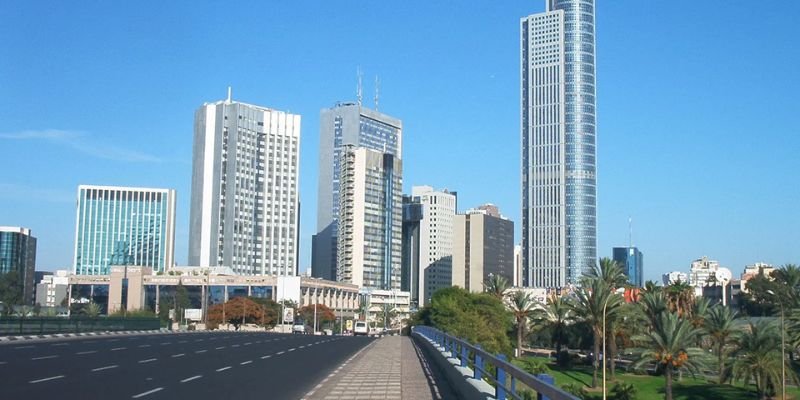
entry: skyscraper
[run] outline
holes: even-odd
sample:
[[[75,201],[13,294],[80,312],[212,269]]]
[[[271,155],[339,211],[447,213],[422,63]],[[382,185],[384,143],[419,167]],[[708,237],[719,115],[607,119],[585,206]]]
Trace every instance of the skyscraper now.
[[[28,305],[33,304],[34,298],[35,270],[37,239],[31,235],[30,229],[20,227],[0,226],[0,275],[16,271],[18,282],[22,284],[22,297],[21,301],[23,305]]]
[[[75,246],[73,269],[74,274],[97,275],[109,275],[111,265],[131,265],[149,267],[154,271],[166,271],[174,265],[175,212],[176,195],[174,190],[168,189],[80,185],[78,189]]]
[[[298,189],[301,116],[231,100],[230,91],[227,100],[203,104],[195,113],[195,123],[189,247],[189,264],[199,266],[228,266],[241,275],[297,275],[299,236],[299,200]]]
[[[337,235],[338,229],[340,176],[342,157],[345,146],[350,145],[375,150],[392,155],[398,159],[402,159],[402,121],[362,106],[360,103],[338,103],[333,108],[321,110],[320,125],[319,171],[317,215],[317,232],[312,239],[312,276],[332,280],[336,279],[337,271]]]
[[[420,242],[420,225],[423,218],[423,207],[420,201],[412,196],[403,196],[403,214],[402,237],[401,278],[401,290],[410,293],[410,296],[412,308],[417,308],[419,296]]]
[[[643,275],[643,253],[636,247],[614,247],[612,252],[613,260],[619,264],[628,278],[630,284],[640,288],[644,286]]]
[[[339,213],[337,240],[338,266],[336,280],[351,283],[367,289],[381,289],[385,290],[400,289],[401,282],[402,210],[402,165],[400,159],[391,154],[362,147],[348,146],[343,147],[340,166]]]
[[[595,0],[546,0],[546,11],[521,18],[521,106],[522,170],[522,231],[523,285],[534,287],[559,287],[578,283],[582,273],[596,263],[596,137],[595,104]]]
[[[446,190],[436,190],[429,186],[413,186],[412,195],[414,201],[422,205],[422,217],[419,230],[419,272],[416,274],[418,278],[418,297],[410,299],[421,307],[428,303],[432,295],[436,290],[454,285],[452,270],[454,238],[454,226],[457,207],[457,193]]]
[[[488,204],[455,216],[454,229],[454,242],[452,276],[453,284],[474,292],[482,292],[484,288],[483,284],[491,275],[504,277],[511,286],[514,281],[514,226],[513,222],[502,216],[496,206]]]

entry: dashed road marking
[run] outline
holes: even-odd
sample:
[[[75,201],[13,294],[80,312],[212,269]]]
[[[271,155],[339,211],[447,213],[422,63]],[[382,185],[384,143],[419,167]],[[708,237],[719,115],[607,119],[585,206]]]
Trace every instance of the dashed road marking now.
[[[204,349],[202,350],[195,351],[196,355],[197,354],[203,353],[208,351]]]
[[[224,349],[227,347],[225,346],[219,346],[221,347],[216,347],[215,350],[219,350]]]
[[[281,351],[277,353],[275,354],[277,355],[281,355],[285,353],[285,351]]]
[[[144,348],[151,347],[151,345],[147,344],[143,344],[145,345],[139,345],[138,347],[140,348]]]
[[[149,358],[151,359],[141,360],[137,362],[139,363],[148,363],[150,362],[157,361],[157,358]]]
[[[31,358],[32,361],[39,360],[50,359],[60,357],[57,355],[51,355],[47,356],[43,356]]]
[[[266,355],[259,358],[263,359],[267,359],[273,356],[271,355]]]
[[[216,372],[221,372],[232,368],[231,366],[227,366],[222,368],[216,369]]]
[[[172,343],[170,342],[164,342],[160,343],[160,345],[168,345]]]
[[[202,375],[197,375],[195,376],[181,380],[180,382],[183,383],[190,382],[190,381],[198,379],[202,377]]]
[[[295,351],[295,348],[292,348],[288,349],[288,353],[289,352]]]
[[[30,345],[26,346],[19,346],[13,348],[15,349],[21,349],[34,348],[34,346]]]
[[[67,343],[54,343],[56,344],[51,344],[51,346],[66,346],[69,344]]]
[[[34,384],[52,380],[64,378],[64,375],[57,375],[59,376],[54,376],[46,378],[44,378],[36,380],[29,381],[29,383]]]
[[[112,348],[111,351],[116,351],[128,349],[125,347],[119,347],[117,348]]]
[[[163,390],[163,387],[159,387],[133,396],[131,397],[134,398],[134,399],[146,396],[160,391]]]
[[[175,358],[182,357],[186,354],[182,353],[180,353],[178,354],[173,355],[170,357]]]
[[[77,355],[81,355],[88,354],[97,353],[96,349],[91,351],[85,351],[74,353]]]
[[[118,365],[111,365],[107,366],[95,368],[90,371],[95,372],[96,372],[104,370],[113,369],[118,367]]]
[[[248,361],[241,362],[240,365],[246,365],[252,363],[252,360],[248,360]]]

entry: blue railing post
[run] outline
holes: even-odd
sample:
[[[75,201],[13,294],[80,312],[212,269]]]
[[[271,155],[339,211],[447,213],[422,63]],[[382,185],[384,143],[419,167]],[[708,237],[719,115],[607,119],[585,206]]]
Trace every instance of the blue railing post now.
[[[462,342],[460,346],[461,350],[461,366],[463,367],[467,367],[468,359],[468,349]]]
[[[475,362],[474,375],[473,377],[477,380],[481,380],[482,378],[482,371],[484,367],[483,360],[481,356],[478,352],[475,352]],[[476,348],[480,350],[481,349],[480,345],[476,345]]]
[[[496,378],[497,382],[495,396],[496,400],[506,400],[506,388],[505,390],[506,372],[499,363],[496,367]],[[507,361],[505,355],[501,354],[497,354],[497,358],[503,361]]]
[[[538,374],[537,377],[539,379],[545,383],[551,386],[555,386],[555,381],[553,376],[546,374]],[[537,400],[551,400],[548,398],[540,393],[538,394],[537,395]]]

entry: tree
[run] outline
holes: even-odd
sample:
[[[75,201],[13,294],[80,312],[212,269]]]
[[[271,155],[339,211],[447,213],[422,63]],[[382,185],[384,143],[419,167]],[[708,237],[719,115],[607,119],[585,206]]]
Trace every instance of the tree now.
[[[718,383],[723,384],[725,376],[725,362],[728,354],[728,346],[736,341],[737,334],[739,330],[736,326],[736,321],[738,317],[737,312],[719,304],[710,309],[705,318],[704,330],[708,334],[718,358],[718,362],[719,374]]]
[[[634,352],[638,358],[632,365],[637,368],[656,362],[657,367],[663,369],[665,378],[665,400],[672,400],[672,385],[674,372],[682,368],[688,369],[691,373],[695,373],[705,366],[705,355],[703,350],[694,346],[699,331],[693,326],[689,320],[684,319],[673,313],[662,313],[655,328],[641,335],[635,336],[634,340],[639,347]]]
[[[603,327],[604,313],[606,319],[613,313],[622,302],[622,297],[614,294],[606,284],[606,282],[600,279],[584,279],[581,286],[576,292],[576,301],[573,305],[573,309],[578,316],[585,321],[592,327],[594,346],[594,354],[592,388],[597,387],[597,377],[599,365],[599,359],[600,347],[603,335]]]
[[[555,346],[556,353],[559,363],[563,363],[561,351],[562,345],[567,339],[567,326],[574,321],[574,313],[567,298],[555,295],[551,295],[547,299],[546,303],[540,308],[535,309],[532,315],[534,325],[550,329],[551,333],[551,339]]]
[[[734,380],[740,380],[747,384],[754,381],[759,399],[767,399],[770,392],[781,386],[781,368],[784,361],[780,346],[780,334],[775,324],[761,320],[757,323],[750,323],[749,329],[742,333],[739,343],[739,349],[736,353],[736,357],[732,371]],[[787,364],[786,369],[788,379],[793,381],[797,380],[793,371]]]
[[[501,300],[487,293],[471,293],[459,287],[448,287],[437,291],[431,296],[431,301],[420,310],[414,317],[411,325],[425,325],[432,326],[449,334],[479,345],[489,352],[510,355],[512,347],[508,334],[512,328],[513,318],[511,314],[505,307]]]
[[[694,304],[694,288],[687,283],[678,281],[664,288],[668,307],[671,312],[676,313],[680,317],[685,317],[690,315]]]
[[[89,317],[90,318],[96,318],[100,315],[101,311],[101,307],[97,303],[91,302],[90,301],[83,309],[83,313]]]
[[[609,258],[601,258],[598,265],[586,272],[582,278],[585,280],[588,279],[601,279],[609,288],[614,289],[624,287],[628,281],[627,277],[624,273],[620,264]]]
[[[336,319],[334,312],[330,308],[323,304],[316,304],[316,319],[318,324],[321,322],[327,322],[332,321]],[[303,319],[307,324],[314,321],[314,312],[315,308],[313,304],[311,305],[307,305],[301,308],[298,313]],[[316,331],[317,327],[313,327],[313,331]]]
[[[13,270],[0,275],[0,303],[2,303],[3,309],[3,315],[9,316],[13,311],[13,306],[23,304],[23,283],[19,273],[15,270]]]
[[[523,355],[522,343],[525,335],[528,321],[534,310],[535,302],[528,292],[521,290],[517,290],[510,294],[507,304],[513,315],[517,329],[517,346],[518,358]]]
[[[263,313],[261,322],[260,324],[264,326],[269,328],[273,327],[277,324],[281,314],[281,304],[273,300],[268,298],[252,297],[248,297],[248,299],[260,305],[261,305]]]
[[[222,304],[217,304],[209,308],[208,315],[208,319],[211,324],[219,324],[224,323],[229,324],[233,324],[237,330],[242,323],[259,324],[265,319],[265,313],[263,307],[259,304],[248,298],[244,297],[236,297]],[[223,310],[224,312],[224,321],[223,318]]]
[[[501,300],[505,297],[505,293],[509,287],[508,282],[506,278],[500,275],[490,275],[488,279],[484,283],[484,292],[488,293],[493,296]]]

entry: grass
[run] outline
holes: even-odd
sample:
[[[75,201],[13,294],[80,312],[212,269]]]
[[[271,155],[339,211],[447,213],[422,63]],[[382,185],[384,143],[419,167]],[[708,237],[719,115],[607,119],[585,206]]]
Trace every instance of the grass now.
[[[735,400],[756,399],[757,397],[754,386],[734,385],[720,385],[701,378],[695,378],[685,374],[683,379],[679,383],[676,376],[673,382],[673,394],[674,400],[697,400],[714,399]],[[590,388],[592,380],[592,368],[588,366],[576,366],[566,369],[557,367],[546,358],[530,357],[529,358],[547,362],[557,385],[562,386],[569,383],[574,383],[585,386],[591,400],[602,400],[601,373],[598,374],[598,388],[594,389]],[[618,372],[616,374],[616,380],[612,381],[609,375],[607,384],[608,398],[612,400],[611,390],[615,382],[623,382],[633,384],[637,390],[636,399],[647,400],[664,398],[665,381],[663,376],[638,375]],[[800,389],[789,387],[787,393],[787,399],[800,399]],[[523,363],[516,359],[514,363],[522,367]]]

